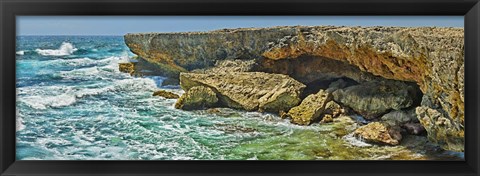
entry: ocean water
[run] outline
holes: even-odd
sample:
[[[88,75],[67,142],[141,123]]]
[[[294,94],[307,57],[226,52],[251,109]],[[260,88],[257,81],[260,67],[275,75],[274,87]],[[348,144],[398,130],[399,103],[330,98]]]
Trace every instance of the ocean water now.
[[[293,125],[273,114],[224,109],[219,112],[202,111],[184,111],[173,108],[175,100],[151,96],[154,91],[162,89],[180,94],[184,92],[177,86],[160,87],[164,78],[159,76],[143,77],[133,77],[128,74],[119,72],[117,63],[126,62],[133,56],[124,43],[122,36],[18,36],[16,49],[17,109],[16,156],[18,160],[246,160],[250,159],[273,160],[292,160],[315,159],[324,160],[426,159],[463,160],[463,153],[442,151],[426,142],[425,137],[409,136],[398,146],[380,146],[368,144],[353,137],[350,132],[358,125],[353,118],[345,117],[337,119],[338,123],[306,126]]]

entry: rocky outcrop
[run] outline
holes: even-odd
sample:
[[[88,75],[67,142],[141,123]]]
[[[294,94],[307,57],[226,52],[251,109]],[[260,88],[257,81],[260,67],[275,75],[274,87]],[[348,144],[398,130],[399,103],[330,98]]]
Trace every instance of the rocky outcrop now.
[[[307,96],[301,103],[300,105],[292,108],[288,111],[287,116],[291,117],[291,122],[297,124],[304,125],[308,125],[319,118],[324,112],[326,110],[326,106],[327,104],[332,98],[331,94],[326,92],[325,90],[320,90],[318,93]]]
[[[417,96],[414,87],[410,85],[394,81],[387,81],[383,82],[371,81],[372,82],[367,82],[357,85],[337,90],[332,93],[335,101],[344,104],[363,116],[367,119],[374,119],[386,113],[391,110],[400,110],[404,108],[407,108],[413,105]]]
[[[354,131],[354,135],[359,137],[367,141],[368,142],[393,145],[398,145],[402,137],[398,128],[392,128],[387,125],[383,124],[379,122],[373,122],[361,127],[360,127]]]
[[[207,87],[201,86],[196,86],[191,88],[178,99],[175,105],[175,108],[179,109],[190,110],[203,109],[211,107],[214,107],[215,105],[218,101],[218,99],[215,92],[211,89]]]
[[[152,96],[158,96],[163,97],[167,99],[178,99],[180,96],[174,93],[163,90],[158,90],[160,91],[155,91]]]
[[[180,84],[182,88],[187,91],[193,87],[198,86],[202,86],[209,87],[217,93],[220,102],[222,106],[251,111],[257,110],[262,111],[273,112],[286,111],[299,104],[301,100],[299,97],[305,86],[301,83],[285,75],[277,74],[271,74],[259,72],[226,72],[224,73],[205,74],[193,73],[182,73],[180,76]]]
[[[439,144],[444,148],[448,150],[460,151],[464,151],[464,133],[463,126],[458,126],[452,119],[448,118],[442,113],[438,110],[422,106],[416,108],[416,112],[421,123],[426,130],[428,134],[429,140],[433,141]]]
[[[125,35],[125,41],[131,51],[157,66],[163,75],[174,78],[178,78],[179,73],[199,69],[212,67],[218,60],[254,60],[257,64],[256,71],[286,74],[303,83],[307,84],[320,78],[325,79],[347,77],[360,83],[382,79],[387,79],[411,82],[418,84],[423,93],[422,106],[436,111],[453,125],[434,126],[427,129],[432,140],[452,146],[460,147],[448,147],[462,152],[463,144],[459,134],[453,139],[447,139],[436,135],[450,130],[464,132],[464,33],[462,28],[413,27],[363,27],[307,26],[291,26],[286,27],[261,28],[257,29],[229,29],[206,32],[176,33],[157,33],[129,34]],[[428,115],[419,118],[432,119]]]

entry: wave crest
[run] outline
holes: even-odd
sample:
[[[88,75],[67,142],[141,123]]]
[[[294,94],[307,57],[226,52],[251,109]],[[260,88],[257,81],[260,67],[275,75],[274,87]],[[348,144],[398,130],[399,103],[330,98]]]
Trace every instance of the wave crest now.
[[[38,54],[46,56],[62,56],[74,54],[72,53],[78,50],[78,49],[73,46],[73,44],[67,42],[63,42],[59,48],[55,50],[56,49],[37,49],[35,50]]]
[[[21,50],[22,51],[18,51],[17,50],[16,55],[24,55],[25,53],[25,51]]]

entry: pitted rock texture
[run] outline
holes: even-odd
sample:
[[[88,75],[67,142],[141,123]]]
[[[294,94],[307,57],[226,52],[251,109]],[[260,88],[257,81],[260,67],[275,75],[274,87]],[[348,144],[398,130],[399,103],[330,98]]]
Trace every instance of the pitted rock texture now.
[[[207,108],[214,107],[218,100],[216,93],[211,89],[207,87],[201,86],[196,86],[191,88],[178,99],[175,105],[175,108],[180,109],[188,110],[203,109]]]
[[[287,116],[291,117],[291,122],[297,124],[304,125],[308,125],[319,118],[324,112],[326,110],[326,106],[328,102],[332,99],[332,95],[324,90],[320,90],[318,93],[309,95],[302,101],[300,105],[292,108],[288,111]]]
[[[336,77],[346,76],[359,82],[369,81],[378,77],[396,80],[414,82],[420,86],[426,100],[421,102],[423,106],[437,110],[445,118],[449,120],[458,131],[464,131],[464,30],[460,28],[414,27],[358,27],[314,26],[283,26],[285,27],[228,29],[206,32],[127,34],[124,38],[127,45],[134,53],[151,62],[157,64],[163,75],[175,78],[181,73],[197,69],[212,67],[217,60],[231,60],[235,59],[254,60],[259,64],[260,70],[275,73],[285,73],[306,84],[315,76]],[[348,66],[337,68],[346,72],[324,69],[320,64],[332,64]],[[440,143],[447,143],[452,146],[460,146],[464,144],[451,143],[459,140],[445,140],[445,138],[439,138],[435,140]],[[446,130],[447,126],[437,126],[433,130]],[[310,58],[304,61],[310,64],[297,63],[296,59],[303,61],[303,58]],[[315,59],[328,59],[326,63]],[[285,69],[275,68],[285,65]],[[430,131],[429,135],[436,132]]]
[[[210,88],[216,92],[222,106],[252,111],[257,110],[262,111],[273,112],[286,111],[300,103],[300,95],[305,87],[303,84],[285,75],[264,73],[260,72],[229,72],[225,73],[204,74],[194,73],[180,73],[180,84],[182,88],[187,91],[191,88],[197,86],[204,86]]]

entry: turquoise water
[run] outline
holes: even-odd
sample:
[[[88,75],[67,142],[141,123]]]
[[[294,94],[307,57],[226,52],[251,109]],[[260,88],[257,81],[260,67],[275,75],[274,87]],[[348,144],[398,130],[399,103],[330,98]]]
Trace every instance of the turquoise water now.
[[[164,89],[180,94],[184,92],[177,86],[161,87],[162,77],[134,77],[118,71],[118,63],[125,62],[133,55],[125,45],[121,36],[22,36],[17,38],[16,74],[17,80],[17,159],[22,160],[172,160],[195,159],[205,160],[232,159],[463,159],[463,154],[440,151],[430,151],[426,148],[413,147],[407,144],[399,146],[376,146],[367,144],[348,136],[357,124],[349,118],[344,118],[340,122],[328,125],[315,124],[307,127],[292,125],[286,120],[271,114],[223,109],[220,114],[207,111],[182,111],[173,108],[175,101],[151,96],[154,91]]]

